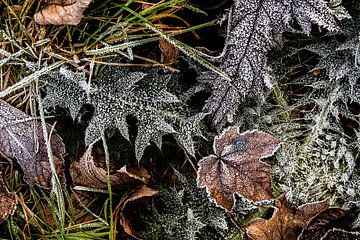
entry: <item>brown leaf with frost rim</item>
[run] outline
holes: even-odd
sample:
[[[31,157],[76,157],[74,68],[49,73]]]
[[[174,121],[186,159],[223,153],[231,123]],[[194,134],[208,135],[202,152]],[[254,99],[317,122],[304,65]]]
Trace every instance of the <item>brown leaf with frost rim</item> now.
[[[0,99],[0,153],[8,157],[16,159],[18,163],[21,167],[24,173],[24,181],[31,186],[35,184],[41,187],[48,189],[52,187],[52,174],[47,152],[45,141],[42,130],[41,123],[37,120]],[[64,143],[62,141],[61,137],[54,132],[52,132],[50,142],[53,154],[53,159],[56,171],[61,183],[61,184],[65,184],[64,168],[64,161],[63,157],[66,152]],[[47,124],[48,132],[51,132],[51,126]]]
[[[270,165],[259,160],[271,156],[280,148],[281,141],[264,132],[255,130],[246,132],[239,134],[239,127],[229,127],[219,136],[215,138],[213,147],[215,154],[204,158],[198,163],[199,167],[197,175],[197,182],[199,187],[206,187],[208,192],[217,204],[230,212],[234,204],[234,193],[240,194],[244,197],[254,201],[269,199],[273,198],[271,194],[271,188]]]
[[[34,19],[37,24],[42,25],[78,25],[81,21],[84,12],[92,0],[52,0],[47,2],[47,5],[34,15]]]
[[[121,202],[119,203],[114,212],[114,218],[117,219],[117,216],[120,212],[120,224],[123,228],[126,233],[136,239],[139,239],[134,233],[132,229],[130,221],[128,219],[124,213],[124,211],[128,203],[136,201],[147,197],[151,197],[157,194],[158,192],[159,191],[148,187],[144,185],[141,186],[131,191],[124,197],[123,198]]]
[[[294,208],[286,199],[285,197],[281,197],[276,203],[276,208],[271,219],[267,220],[264,219],[256,220],[249,226],[246,229],[247,236],[254,240],[263,240],[296,239],[300,234],[305,226],[315,217],[320,214],[324,211],[329,208],[329,203],[325,200],[320,202],[308,203],[303,205],[298,208]]]
[[[9,216],[13,215],[16,209],[17,201],[17,197],[15,193],[11,193],[8,189],[5,182],[2,172],[0,172],[0,224],[2,224]]]
[[[86,186],[94,188],[103,189],[108,189],[107,174],[106,170],[102,168],[95,165],[95,161],[106,161],[103,159],[94,159],[93,150],[94,144],[98,141],[96,140],[88,146],[87,150],[78,162],[73,162],[70,168],[70,173],[74,183],[76,185]],[[122,187],[138,183],[147,184],[151,177],[147,170],[142,167],[132,167],[124,166],[118,170],[114,173],[110,175],[111,184],[115,187]]]

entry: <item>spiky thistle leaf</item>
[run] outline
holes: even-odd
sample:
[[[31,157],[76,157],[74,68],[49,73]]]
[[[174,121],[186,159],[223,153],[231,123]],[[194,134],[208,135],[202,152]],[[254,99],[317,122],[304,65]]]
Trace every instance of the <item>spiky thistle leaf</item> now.
[[[151,213],[144,218],[145,226],[145,230],[141,236],[145,239],[175,239],[194,240],[211,232],[222,239],[230,233],[232,229],[230,227],[225,212],[209,200],[205,190],[197,188],[195,183],[187,181],[186,178],[176,171],[174,172],[180,181],[181,185],[181,189],[160,189],[158,200],[159,206],[152,206]]]
[[[164,74],[159,74],[156,70],[138,71],[134,71],[124,68],[107,66],[101,69],[92,83],[88,84],[84,74],[75,72],[64,68],[46,75],[42,78],[47,84],[47,95],[43,102],[47,107],[58,106],[68,108],[73,118],[77,115],[81,107],[85,104],[91,104],[94,108],[94,113],[86,130],[85,143],[88,145],[100,136],[104,131],[118,129],[125,139],[129,139],[128,127],[126,119],[129,116],[135,116],[138,122],[138,132],[135,143],[136,158],[140,160],[146,147],[153,141],[160,148],[162,144],[162,136],[168,134],[173,134],[181,146],[192,155],[194,155],[193,138],[194,135],[202,135],[197,126],[205,115],[201,113],[191,116],[186,112],[186,107],[177,97],[166,90],[166,86],[172,75]]]
[[[293,57],[276,58],[271,60],[271,66],[279,73],[278,78],[285,80],[287,84],[280,86],[285,95],[285,104],[280,103],[276,96],[273,97],[278,105],[262,109],[261,114],[255,111],[253,120],[243,120],[242,122],[267,131],[273,135],[283,137],[285,143],[281,151],[277,156],[277,161],[273,166],[274,173],[278,185],[282,192],[286,192],[289,199],[295,203],[302,203],[330,198],[331,203],[348,203],[353,202],[360,203],[359,187],[360,179],[356,165],[359,155],[358,134],[359,130],[360,82],[360,72],[356,64],[358,43],[359,21],[360,3],[353,3],[354,10],[351,16],[355,18],[351,21],[347,20],[340,25],[344,30],[343,34],[326,35],[311,45],[304,44],[298,51],[292,49]],[[319,74],[310,73],[298,74],[301,67],[292,65],[300,55],[302,64],[310,64]],[[280,55],[285,56],[286,52],[282,50]],[[318,63],[314,62],[314,57],[318,58]],[[286,96],[290,99],[286,103]]]
[[[323,75],[316,81],[309,76],[302,79],[301,83],[311,87],[312,91],[297,102],[303,109],[307,106],[310,110],[306,110],[302,110],[303,117],[295,122],[302,123],[298,128],[289,131],[298,132],[298,136],[304,137],[302,141],[289,145],[286,152],[279,156],[279,173],[286,182],[283,186],[283,190],[287,191],[294,201],[302,202],[321,199],[331,194],[331,200],[336,201],[359,201],[359,177],[354,175],[356,158],[359,151],[357,133],[359,129],[359,123],[358,112],[353,108],[360,105],[360,70],[356,65],[357,44],[359,27],[356,17],[352,23],[347,21],[341,41],[338,40],[340,36],[326,37],[322,42],[305,47],[320,56],[320,61],[315,68],[321,69]],[[353,123],[348,129],[342,125],[345,121]]]

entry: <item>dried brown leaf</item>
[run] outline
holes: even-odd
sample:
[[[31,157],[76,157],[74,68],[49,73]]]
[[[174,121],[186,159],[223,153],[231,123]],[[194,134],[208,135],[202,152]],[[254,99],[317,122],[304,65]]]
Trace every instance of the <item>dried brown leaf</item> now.
[[[239,134],[239,127],[229,127],[219,136],[215,138],[213,147],[215,154],[204,158],[199,162],[198,179],[198,187],[206,187],[210,195],[219,205],[231,212],[234,202],[234,193],[240,194],[246,198],[256,201],[272,198],[271,191],[271,187],[270,166],[259,159],[272,156],[280,146],[281,141],[263,132],[254,130]]]
[[[84,11],[86,10],[88,6],[91,2],[91,0],[51,0],[47,2],[47,5],[34,15],[35,22],[40,25],[78,25],[82,19]]]
[[[298,238],[298,240],[317,240],[322,238],[327,232],[329,230],[335,227],[341,223],[346,223],[346,218],[347,216],[345,211],[339,208],[329,208],[324,211],[315,217],[311,219],[311,220],[303,230]]]
[[[104,159],[94,159],[93,150],[94,145],[96,141],[88,146],[88,148],[84,154],[80,159],[79,162],[73,162],[70,168],[70,173],[73,180],[74,184],[79,185],[102,189],[107,189],[107,174],[106,170],[102,168],[95,165],[95,161],[104,161]],[[132,184],[136,183],[140,183],[147,184],[151,177],[146,169],[142,167],[132,167],[124,166],[112,174],[110,176],[112,186],[117,187],[123,187]]]
[[[168,64],[174,64],[178,61],[180,53],[179,49],[170,43],[166,40],[165,39],[161,39],[159,42],[159,46],[161,51],[161,63]]]
[[[0,224],[4,222],[9,216],[13,215],[16,209],[17,201],[17,197],[15,193],[11,193],[8,189],[5,182],[1,171],[0,173]]]
[[[116,216],[119,212],[120,214],[120,224],[124,229],[125,232],[136,239],[138,239],[138,238],[134,233],[132,229],[130,221],[128,219],[124,213],[126,207],[128,203],[136,201],[142,199],[146,197],[151,197],[157,194],[158,192],[159,191],[148,187],[144,185],[143,185],[139,187],[138,188],[131,191],[126,195],[118,205],[115,210],[115,214]]]
[[[45,141],[42,130],[41,123],[23,112],[11,106],[11,105],[0,99],[0,153],[8,157],[16,159],[18,163],[21,167],[24,173],[24,180],[30,185],[35,184],[44,188],[51,188],[52,184],[51,183],[52,174],[48,157]],[[65,183],[63,156],[65,153],[65,146],[60,136],[53,132],[51,136],[50,141],[53,153],[53,159],[57,173],[62,184]],[[51,126],[47,125],[49,132],[51,131]]]
[[[271,219],[267,220],[262,219],[254,221],[250,226],[246,228],[246,232],[249,237],[254,240],[276,240],[283,239],[290,240],[297,239],[304,227],[308,224],[311,219],[315,217],[322,212],[329,208],[329,204],[328,201],[324,201],[312,203],[308,203],[303,205],[296,209],[287,201],[285,197],[281,197],[276,203],[276,208]]]

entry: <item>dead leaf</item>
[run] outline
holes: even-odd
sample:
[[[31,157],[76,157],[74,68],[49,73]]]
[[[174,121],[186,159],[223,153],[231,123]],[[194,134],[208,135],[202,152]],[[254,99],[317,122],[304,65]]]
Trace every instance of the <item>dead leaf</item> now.
[[[321,70],[318,68],[316,68],[312,70],[313,77],[317,80],[321,77]]]
[[[146,197],[151,197],[157,194],[158,192],[159,191],[148,187],[144,185],[143,185],[133,190],[128,193],[117,206],[114,212],[114,218],[117,219],[118,212],[119,214],[120,212],[120,224],[124,229],[125,232],[129,235],[137,239],[139,238],[134,234],[130,222],[126,216],[125,217],[124,211],[128,203],[145,198]]]
[[[52,184],[51,183],[52,174],[48,158],[46,146],[41,125],[39,121],[35,120],[30,116],[12,106],[4,101],[0,99],[0,153],[8,157],[16,159],[18,163],[21,167],[24,173],[24,180],[30,185],[36,184],[37,185],[44,188],[51,188]],[[53,159],[57,173],[62,184],[65,183],[63,156],[65,153],[65,146],[60,136],[53,132],[50,139],[53,153]],[[50,132],[52,126],[48,125],[48,131]]]
[[[51,0],[47,2],[47,5],[34,15],[35,22],[40,25],[78,25],[82,19],[84,11],[85,11],[92,0]]]
[[[159,42],[159,46],[162,54],[161,55],[161,63],[168,64],[170,64],[168,65],[174,64],[178,61],[180,52],[178,48],[173,45],[166,40],[164,39],[160,39]]]
[[[271,191],[271,187],[270,166],[259,159],[272,156],[280,146],[281,141],[263,132],[254,130],[249,132],[239,133],[239,127],[229,127],[219,136],[214,139],[214,149],[215,155],[211,155],[202,159],[199,163],[198,178],[198,187],[206,187],[212,198],[221,206],[231,212],[234,202],[234,194],[237,193],[251,200],[257,201],[272,198]]]
[[[249,237],[254,240],[277,240],[281,239],[292,240],[296,239],[300,234],[302,230],[308,223],[311,219],[315,217],[322,212],[329,208],[329,204],[328,201],[324,201],[312,203],[308,203],[303,205],[296,209],[287,201],[285,197],[281,197],[276,203],[276,208],[271,219],[267,220],[262,219],[254,221],[250,226],[246,228],[246,232]]]
[[[73,162],[70,168],[70,173],[73,180],[74,184],[79,185],[102,189],[107,189],[107,174],[106,170],[102,168],[95,165],[95,161],[93,153],[93,148],[96,141],[89,145],[86,151],[79,161],[79,162]],[[116,173],[110,175],[112,186],[117,187],[123,187],[135,183],[140,183],[147,184],[151,177],[146,169],[142,167],[133,167],[123,166],[123,167],[115,172]],[[99,160],[102,161],[106,161],[103,159]],[[97,158],[96,161],[99,161]]]
[[[335,227],[336,227],[342,223],[346,223],[346,212],[343,210],[339,208],[329,208],[324,211],[315,217],[311,219],[307,225],[302,231],[299,237],[298,236],[298,240],[317,240],[322,238],[327,232],[329,230]]]
[[[16,209],[17,201],[17,197],[15,193],[11,193],[8,189],[6,185],[5,181],[3,177],[2,172],[0,172],[0,224],[4,222],[9,216],[13,215]]]

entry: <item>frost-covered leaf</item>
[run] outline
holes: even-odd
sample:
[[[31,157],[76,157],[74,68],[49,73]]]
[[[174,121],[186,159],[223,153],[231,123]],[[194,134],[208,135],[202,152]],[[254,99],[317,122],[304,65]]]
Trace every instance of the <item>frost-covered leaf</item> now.
[[[228,33],[227,52],[220,67],[232,80],[231,82],[220,78],[214,74],[206,74],[200,78],[209,83],[213,86],[213,92],[204,109],[209,112],[214,126],[221,125],[230,119],[237,109],[240,104],[249,99],[253,98],[257,99],[261,96],[265,82],[269,82],[269,78],[266,68],[266,53],[273,44],[274,36],[273,27],[281,28],[282,16],[285,7],[276,0],[270,0],[264,1],[260,0],[252,1],[242,1],[236,0],[231,10],[231,17],[228,22],[230,31]]]
[[[330,0],[328,3],[329,8],[332,13],[338,20],[351,19],[351,17],[347,10],[346,10],[344,6],[342,6],[342,0]]]
[[[186,229],[185,230],[185,234],[184,238],[187,239],[192,240],[196,240],[197,238],[197,234],[199,234],[201,229],[205,227],[207,225],[204,223],[202,223],[200,218],[195,216],[193,210],[189,208],[187,211],[187,220],[186,218],[187,223],[185,224],[189,227]]]
[[[16,159],[18,163],[21,167],[24,173],[24,180],[30,185],[36,184],[37,185],[46,188],[51,188],[52,184],[52,174],[49,161],[44,137],[41,125],[39,121],[26,114],[0,99],[0,153],[12,158]],[[65,146],[60,136],[53,132],[50,139],[50,143],[52,148],[55,167],[61,183],[65,183],[63,156],[65,153]],[[51,132],[51,126],[48,124],[48,131]]]
[[[353,20],[346,20],[341,23],[343,33],[332,36],[328,34],[317,43],[303,47],[318,55],[320,61],[315,67],[320,70],[320,78],[315,80],[311,75],[304,76],[289,84],[292,89],[299,88],[306,86],[310,88],[303,96],[298,98],[291,108],[296,109],[299,118],[285,124],[273,124],[272,129],[283,135],[288,137],[288,144],[284,145],[284,151],[278,155],[278,161],[273,169],[280,181],[281,190],[286,192],[290,201],[300,203],[320,200],[330,196],[331,202],[346,202],[353,201],[358,202],[360,198],[359,192],[359,178],[356,172],[356,159],[359,151],[357,133],[359,129],[358,107],[360,103],[360,70],[356,65],[360,14],[359,13],[360,2],[349,3],[353,8]],[[293,136],[288,135],[290,132]]]
[[[144,217],[145,229],[141,237],[144,239],[154,240],[159,239],[178,239],[183,240],[196,239],[200,236],[203,237],[211,232],[213,235],[208,239],[224,239],[231,231],[230,227],[227,221],[228,219],[223,209],[216,207],[214,203],[210,202],[204,189],[197,188],[196,184],[188,182],[185,177],[180,174],[175,169],[175,174],[178,178],[180,183],[180,190],[174,189],[160,189],[158,198],[155,202],[157,206],[152,206],[151,213]]]
[[[146,72],[134,71],[124,68],[106,66],[100,70],[93,82],[89,86],[84,75],[62,68],[59,71],[53,72],[42,77],[47,84],[47,95],[43,101],[46,107],[59,106],[69,108],[72,116],[75,117],[81,107],[85,104],[91,104],[95,109],[89,125],[86,130],[85,143],[88,145],[100,136],[106,130],[113,130],[118,129],[123,136],[129,140],[128,125],[126,120],[128,116],[135,116],[138,122],[138,131],[135,143],[135,148],[136,158],[140,160],[146,147],[153,141],[160,148],[162,144],[162,136],[168,134],[173,134],[181,146],[192,155],[195,155],[192,137],[201,134],[198,125],[205,115],[203,113],[192,115],[188,114],[186,107],[177,97],[166,90],[167,84],[172,75],[159,74],[156,69],[146,70]]]
[[[245,219],[251,215],[259,211],[259,209],[273,206],[275,200],[273,199],[268,200],[254,201],[246,198],[240,195],[239,194],[236,198],[235,204],[232,210],[240,219]]]
[[[289,5],[291,17],[293,17],[296,21],[301,27],[303,32],[306,34],[310,34],[311,28],[311,24],[314,23],[326,28],[330,31],[335,31],[339,30],[336,22],[330,10],[327,5],[327,3],[323,0],[291,0],[293,1],[288,1],[290,5]]]
[[[282,142],[263,132],[254,130],[249,132],[239,133],[239,127],[229,127],[219,136],[214,139],[214,149],[215,155],[211,155],[202,159],[199,163],[198,178],[198,187],[206,187],[210,195],[215,201],[218,204],[230,212],[234,204],[234,194],[239,194],[251,200],[257,201],[272,198],[271,190],[270,165],[261,161],[261,159],[272,156],[280,146]]]
[[[308,203],[303,205],[298,208],[294,208],[286,199],[287,198],[283,197],[277,201],[276,208],[270,220],[259,219],[261,220],[256,220],[252,223],[246,228],[246,232],[249,237],[254,240],[268,240],[291,239],[296,239],[301,232],[303,228],[307,225],[310,220],[328,208],[329,206],[328,202],[325,201],[312,203]]]
[[[311,24],[315,23],[332,31],[338,29],[337,25],[325,1],[321,0],[285,0],[281,1],[273,0],[258,0],[252,1],[236,0],[231,8],[229,16],[226,46],[226,52],[224,56],[221,60],[220,68],[231,78],[231,81],[219,78],[216,74],[204,73],[198,80],[208,83],[213,86],[213,91],[204,108],[205,111],[209,112],[213,126],[221,126],[227,122],[231,122],[235,113],[239,106],[247,101],[261,99],[263,95],[263,88],[271,86],[271,83],[267,68],[266,57],[268,50],[273,47],[282,45],[282,33],[286,30],[293,30],[291,20],[294,19],[300,26],[303,32],[308,34],[311,29]]]

